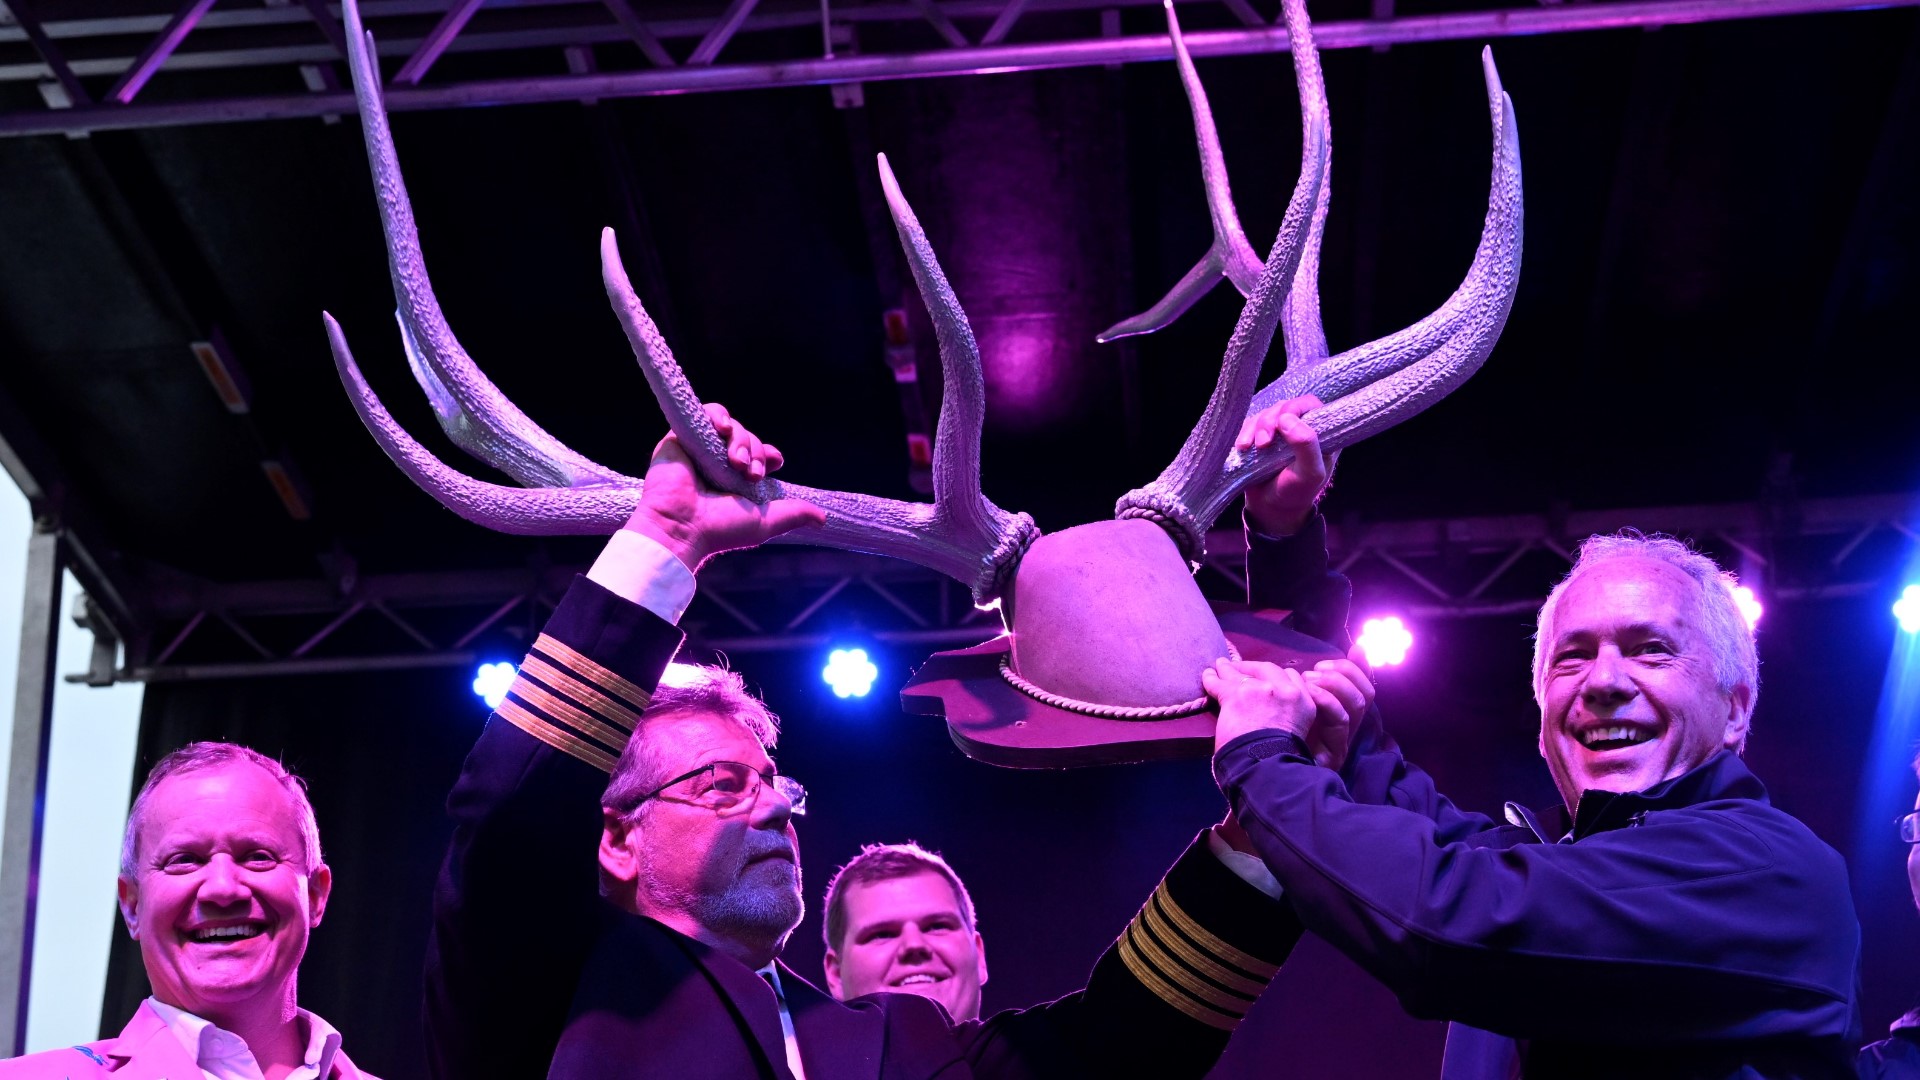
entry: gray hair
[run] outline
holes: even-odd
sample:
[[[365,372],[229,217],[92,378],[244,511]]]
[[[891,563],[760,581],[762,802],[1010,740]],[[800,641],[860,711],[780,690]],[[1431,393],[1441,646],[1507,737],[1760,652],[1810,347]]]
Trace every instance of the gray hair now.
[[[309,872],[322,863],[322,850],[316,816],[308,796],[305,781],[285,768],[281,763],[245,746],[217,741],[193,742],[168,754],[153,766],[132,803],[124,832],[120,860],[120,877],[129,880],[136,878],[139,839],[155,791],[162,782],[174,776],[218,768],[236,763],[250,764],[261,769],[278,782],[293,804],[307,868]]]
[[[1741,685],[1750,688],[1749,714],[1759,692],[1758,660],[1753,631],[1734,596],[1738,577],[1680,539],[1664,534],[1647,535],[1631,528],[1615,534],[1591,536],[1581,544],[1573,568],[1554,588],[1539,612],[1534,652],[1533,681],[1536,702],[1542,702],[1551,652],[1550,627],[1566,588],[1584,571],[1601,562],[1625,558],[1640,558],[1662,562],[1681,570],[1695,585],[1695,613],[1712,657],[1714,675],[1721,691],[1728,692]]]
[[[847,887],[858,884],[869,884],[927,873],[936,873],[947,881],[955,896],[967,931],[976,930],[975,909],[969,893],[957,874],[940,854],[910,841],[905,843],[865,845],[856,857],[836,871],[827,888],[823,938],[828,949],[838,952],[847,932],[845,894]]]
[[[763,747],[770,751],[776,746],[779,731],[778,718],[747,688],[741,675],[723,666],[674,664],[652,697],[617,761],[601,800],[602,809],[627,817],[641,807],[641,797],[667,779],[654,742],[648,735],[656,721],[666,717],[700,714],[728,717],[742,724]]]

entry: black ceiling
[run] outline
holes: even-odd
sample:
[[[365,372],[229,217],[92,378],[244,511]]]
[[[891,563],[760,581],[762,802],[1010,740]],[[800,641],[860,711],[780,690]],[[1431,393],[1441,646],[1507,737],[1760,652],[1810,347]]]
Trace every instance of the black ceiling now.
[[[587,455],[635,473],[663,427],[604,297],[595,256],[599,228],[614,225],[639,288],[703,396],[724,402],[787,450],[793,479],[910,497],[900,400],[883,358],[882,310],[902,303],[895,242],[875,227],[871,151],[887,151],[985,344],[991,389],[984,471],[989,495],[1056,528],[1109,514],[1113,498],[1158,472],[1200,412],[1240,301],[1223,286],[1166,333],[1114,347],[1093,344],[1094,331],[1154,299],[1202,253],[1209,238],[1186,110],[1170,65],[867,84],[862,108],[838,110],[824,87],[395,115],[394,128],[436,288],[453,327],[491,377],[537,421]],[[1920,11],[1897,9],[1499,40],[1493,50],[1518,113],[1528,201],[1523,283],[1504,337],[1480,375],[1436,409],[1356,449],[1343,467],[1341,506],[1376,518],[1747,500],[1771,483],[1809,495],[1912,490],[1920,473],[1915,313],[1920,310]],[[10,438],[41,441],[114,550],[223,582],[316,576],[323,554],[344,551],[367,572],[522,564],[536,548],[569,560],[592,546],[497,537],[458,520],[409,485],[361,429],[335,377],[318,316],[333,312],[390,408],[451,462],[484,475],[436,432],[399,351],[383,249],[356,120],[351,117],[0,140],[0,391],[13,403]],[[1334,349],[1397,330],[1444,300],[1467,266],[1485,207],[1489,140],[1476,41],[1326,53],[1334,126],[1333,202],[1321,287]],[[1247,231],[1264,252],[1298,168],[1298,118],[1286,56],[1202,60]],[[218,327],[250,379],[256,408],[244,419],[225,411],[187,348]],[[446,76],[562,70],[557,54],[446,58]],[[306,487],[314,519],[292,521],[260,471],[268,455],[292,462]],[[260,71],[209,73],[227,92],[292,90]],[[1319,19],[1365,17],[1366,3],[1316,4]],[[1153,30],[1149,8],[1126,12],[1129,33]],[[5,107],[40,107],[17,83]],[[1190,25],[1225,17],[1197,4]]]

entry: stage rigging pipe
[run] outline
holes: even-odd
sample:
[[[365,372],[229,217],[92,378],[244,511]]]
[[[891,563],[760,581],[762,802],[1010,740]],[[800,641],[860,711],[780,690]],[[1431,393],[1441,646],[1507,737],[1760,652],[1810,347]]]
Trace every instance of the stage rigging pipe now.
[[[1172,48],[1166,35],[1142,36],[944,49],[910,54],[838,56],[832,58],[709,66],[692,63],[671,69],[480,81],[442,86],[390,88],[386,100],[389,112],[552,102],[1011,72],[1169,60]],[[1920,6],[1920,0],[1644,0],[1640,2],[1537,7],[1316,24],[1315,35],[1321,50],[1466,39],[1480,40],[1559,33],[1651,27],[1830,12]],[[312,117],[355,111],[351,92],[66,109],[0,115],[0,137]],[[1194,57],[1211,57],[1288,51],[1284,27],[1190,32],[1185,38]]]
[[[21,635],[11,734],[11,754],[6,773],[4,830],[0,834],[0,1041],[0,1055],[13,1056],[24,1054],[35,925],[52,710],[63,568],[62,538],[56,524],[44,518],[37,522],[28,543]]]

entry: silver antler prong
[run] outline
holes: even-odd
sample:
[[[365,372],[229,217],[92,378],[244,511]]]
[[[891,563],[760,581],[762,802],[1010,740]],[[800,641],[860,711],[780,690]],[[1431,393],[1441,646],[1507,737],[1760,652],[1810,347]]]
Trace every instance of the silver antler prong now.
[[[523,483],[540,486],[584,486],[638,483],[573,451],[526,416],[479,371],[450,328],[435,297],[424,260],[408,195],[395,153],[383,101],[371,35],[363,29],[356,2],[342,7],[347,25],[348,60],[381,215],[403,344],[416,378],[432,404],[441,427],[456,444]]]
[[[559,535],[608,533],[618,529],[632,513],[638,501],[640,487],[605,486],[589,488],[549,487],[517,488],[478,481],[450,468],[415,440],[390,415],[358,370],[341,328],[329,313],[322,316],[337,368],[358,415],[381,447],[408,477],[461,517],[490,529],[520,535]]]
[[[1195,127],[1203,182],[1213,233],[1213,241],[1203,258],[1160,300],[1145,311],[1104,330],[1095,340],[1104,343],[1125,337],[1153,332],[1173,322],[1226,276],[1245,295],[1250,294],[1260,274],[1262,263],[1247,239],[1232,198],[1224,156],[1205,91],[1184,40],[1171,0],[1163,0],[1175,61],[1189,103]]]
[[[1029,516],[1002,511],[981,494],[979,449],[985,409],[984,377],[978,348],[962,311],[883,155],[879,161],[882,183],[913,272],[935,326],[945,376],[942,407],[936,434],[933,474],[935,501],[930,505],[813,488],[773,480],[751,483],[727,464],[725,446],[705,414],[704,407],[625,275],[612,230],[602,234],[602,267],[609,298],[659,404],[705,481],[717,487],[755,500],[798,497],[828,510],[827,524],[783,535],[781,542],[815,544],[896,556],[935,569],[968,585],[981,604],[998,597],[1019,557],[1038,532]]]
[[[1312,155],[1300,174],[1272,251],[1240,316],[1225,355],[1213,395],[1202,418],[1172,463],[1152,483],[1128,493],[1117,504],[1116,517],[1148,517],[1163,524],[1189,559],[1197,562],[1204,553],[1205,532],[1213,516],[1195,512],[1207,503],[1211,487],[1218,482],[1249,405],[1299,262],[1320,190],[1326,144],[1317,122],[1309,123],[1307,142]]]

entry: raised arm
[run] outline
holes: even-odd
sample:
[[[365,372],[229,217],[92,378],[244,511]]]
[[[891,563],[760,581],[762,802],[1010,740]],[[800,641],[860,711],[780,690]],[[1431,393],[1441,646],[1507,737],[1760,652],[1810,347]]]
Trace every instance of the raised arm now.
[[[702,487],[671,435],[656,448],[640,506],[584,579],[577,578],[528,654],[513,687],[488,722],[448,800],[455,831],[436,889],[426,974],[425,1015],[430,1071],[447,1080],[545,1076],[588,951],[610,910],[599,897],[597,855],[606,779],[682,636],[673,624],[693,593],[693,571],[716,551],[752,545],[779,531],[819,521],[816,507],[784,502],[758,504]],[[714,407],[708,410],[729,446],[729,464],[756,479],[780,465],[780,454]]]

